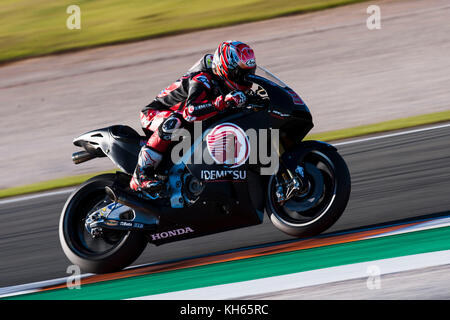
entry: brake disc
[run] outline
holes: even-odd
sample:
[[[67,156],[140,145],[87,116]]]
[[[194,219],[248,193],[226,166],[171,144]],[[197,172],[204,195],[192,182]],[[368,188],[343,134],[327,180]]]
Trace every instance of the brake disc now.
[[[323,176],[321,172],[318,168],[313,165],[309,163],[305,163],[305,169],[306,173],[305,175],[308,179],[313,187],[306,195],[302,196],[295,196],[289,200],[284,204],[284,207],[289,210],[297,212],[301,212],[306,211],[314,207],[318,204],[319,200],[322,196],[323,192],[324,180]]]

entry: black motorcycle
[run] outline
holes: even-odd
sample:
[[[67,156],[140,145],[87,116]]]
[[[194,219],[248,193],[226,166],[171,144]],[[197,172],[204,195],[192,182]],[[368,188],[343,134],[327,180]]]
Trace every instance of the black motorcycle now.
[[[164,181],[164,187],[152,193],[139,193],[131,191],[128,185],[136,165],[140,148],[151,133],[141,136],[129,126],[117,125],[88,132],[75,139],[74,144],[85,149],[72,155],[73,161],[78,164],[97,157],[108,157],[122,170],[112,174],[102,174],[86,181],[71,194],[62,211],[59,228],[60,241],[67,258],[86,272],[103,273],[121,270],[138,258],[148,243],[157,245],[259,224],[262,224],[265,211],[274,226],[287,234],[297,237],[307,237],[319,234],[334,224],[345,210],[351,190],[350,175],[346,164],[333,145],[318,141],[302,141],[314,125],[308,108],[295,92],[264,68],[258,67],[257,73],[246,77],[258,88],[249,92],[246,107],[233,109],[202,122],[203,130],[195,136],[196,127],[188,125],[179,136],[179,143],[174,142],[157,169],[158,178]]]

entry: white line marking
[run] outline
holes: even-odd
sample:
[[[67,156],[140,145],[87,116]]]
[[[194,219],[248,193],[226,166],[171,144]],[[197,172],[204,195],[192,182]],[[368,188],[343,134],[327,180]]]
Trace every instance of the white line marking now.
[[[39,289],[50,286],[54,286],[63,284],[67,282],[68,277],[59,278],[55,279],[42,281],[19,285],[0,288],[0,298],[37,292]],[[79,275],[81,279],[94,275],[89,273],[90,274],[85,274]]]
[[[25,290],[23,291],[19,291],[7,294],[0,294],[0,300],[1,298],[17,296],[19,295],[30,294],[38,292],[40,290]]]
[[[39,198],[52,196],[64,194],[68,194],[74,191],[75,189],[76,188],[72,188],[68,189],[64,189],[55,191],[40,193],[29,195],[15,197],[2,200],[0,200],[0,205],[18,202],[26,201]]]
[[[194,289],[168,293],[138,297],[131,300],[212,300],[235,299],[250,296],[275,293],[280,291],[296,289],[317,285],[362,278],[368,278],[367,270],[369,266],[375,265],[380,268],[382,273],[380,276],[388,274],[450,264],[450,250],[440,251],[372,261],[309,271],[260,279]]]
[[[400,229],[380,234],[367,237],[364,239],[369,239],[382,237],[407,233],[418,231],[422,231],[437,228],[441,228],[450,226],[450,217],[443,217],[445,218],[441,218],[434,220],[430,221],[426,221],[416,225],[404,227]]]
[[[398,132],[390,134],[383,135],[365,138],[342,142],[333,144],[335,146],[345,145],[349,144],[358,143],[362,142],[375,140],[392,137],[404,135],[414,133],[426,131],[443,128],[450,127],[450,123],[447,123],[447,124],[431,127],[422,128],[418,129],[411,130]]]

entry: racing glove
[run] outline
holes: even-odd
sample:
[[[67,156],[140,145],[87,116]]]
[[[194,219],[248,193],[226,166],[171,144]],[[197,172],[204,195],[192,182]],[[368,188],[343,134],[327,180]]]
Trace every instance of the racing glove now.
[[[240,91],[233,91],[228,94],[224,97],[220,96],[214,101],[214,105],[218,111],[223,111],[225,108],[230,107],[240,107],[244,106],[246,101],[246,97],[244,93]]]
[[[239,108],[244,106],[246,102],[246,95],[241,91],[235,91],[231,92],[225,96],[225,102],[230,106]]]

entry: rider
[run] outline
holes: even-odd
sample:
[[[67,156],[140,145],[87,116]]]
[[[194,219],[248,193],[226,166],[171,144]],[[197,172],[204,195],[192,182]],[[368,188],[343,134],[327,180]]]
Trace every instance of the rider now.
[[[228,107],[242,107],[246,101],[245,92],[249,90],[252,84],[244,80],[246,74],[255,72],[256,66],[254,52],[247,44],[237,41],[225,41],[220,44],[213,55],[207,54],[202,58],[184,75],[170,86],[161,91],[155,99],[141,111],[140,117],[143,128],[153,132],[147,142],[141,149],[137,165],[130,183],[130,188],[136,191],[154,191],[161,188],[162,182],[154,177],[154,171],[162,159],[164,153],[168,148],[171,142],[171,136],[174,131],[182,126],[184,122],[202,121],[224,111]]]

